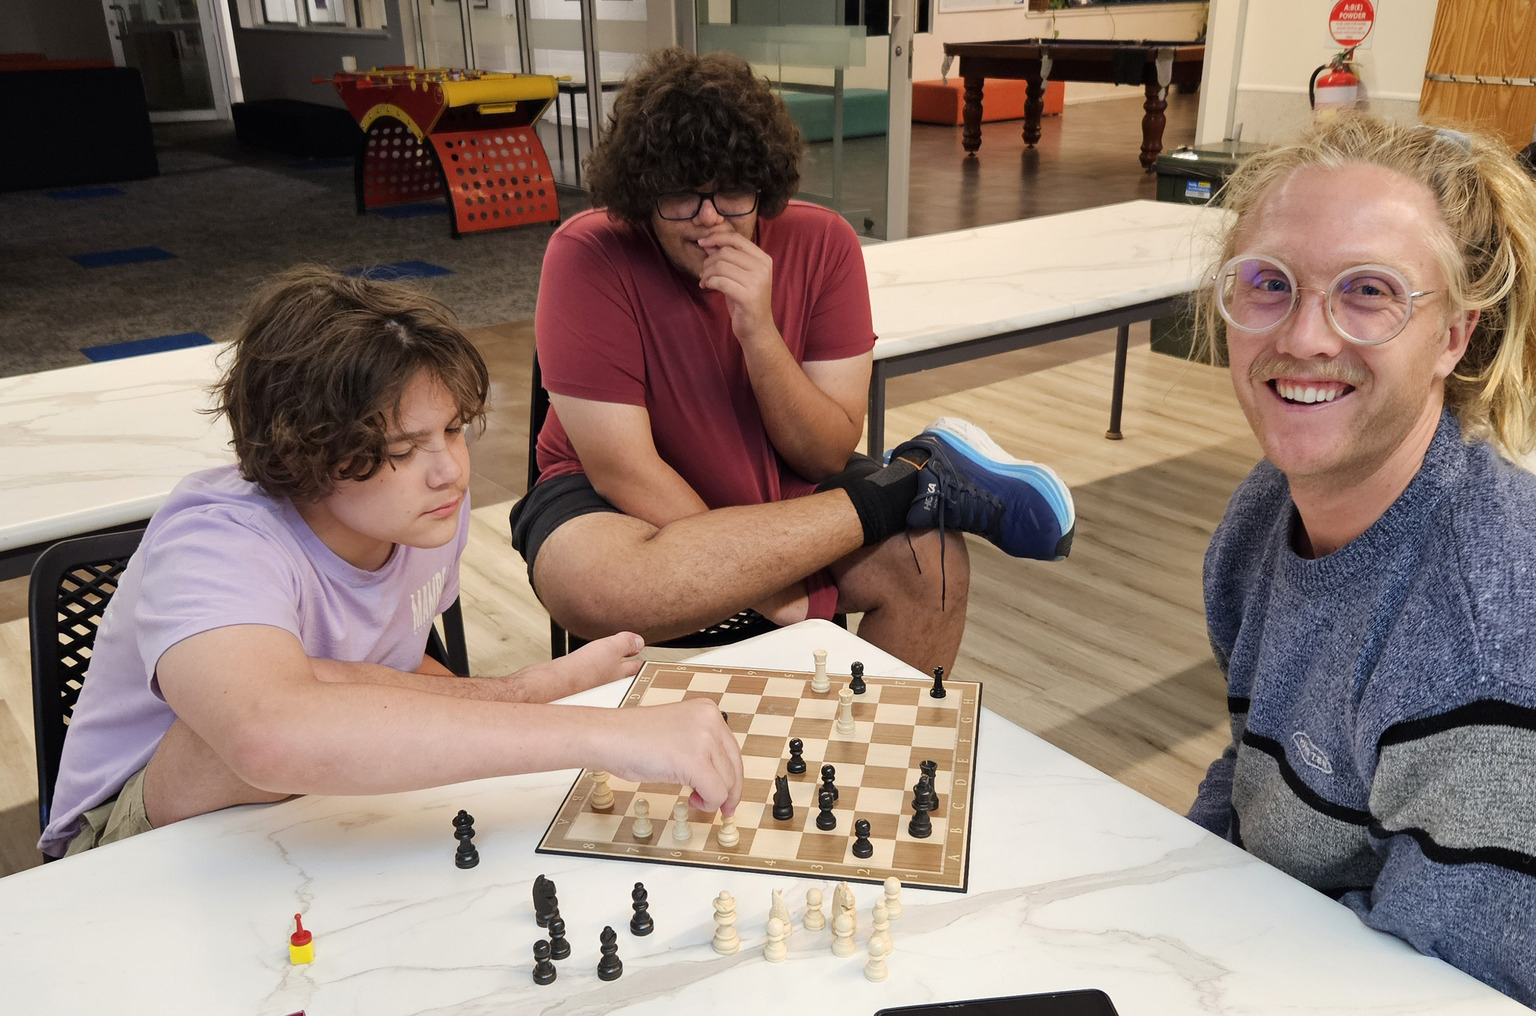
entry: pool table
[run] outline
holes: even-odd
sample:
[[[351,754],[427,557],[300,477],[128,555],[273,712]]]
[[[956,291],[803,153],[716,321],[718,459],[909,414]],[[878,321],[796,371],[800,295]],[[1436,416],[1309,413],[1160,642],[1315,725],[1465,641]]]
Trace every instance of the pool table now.
[[[982,89],[986,78],[1022,79],[1026,82],[1023,139],[1031,147],[1039,138],[1045,80],[1142,84],[1145,95],[1140,164],[1149,173],[1162,148],[1167,88],[1174,83],[1187,90],[1198,87],[1203,71],[1204,43],[1133,40],[1043,40],[1038,38],[1006,41],[944,43],[943,73],[947,77],[953,59],[959,58],[960,75],[964,81],[963,130],[962,142],[968,158],[973,158],[981,143]]]

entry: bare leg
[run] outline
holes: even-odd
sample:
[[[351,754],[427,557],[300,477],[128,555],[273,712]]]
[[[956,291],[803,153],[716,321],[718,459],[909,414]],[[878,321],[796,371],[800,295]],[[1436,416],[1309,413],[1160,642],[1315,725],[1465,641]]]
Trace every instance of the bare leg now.
[[[969,562],[965,538],[952,532],[943,536],[943,564],[940,560],[941,540],[935,530],[911,534],[910,549],[905,534],[898,534],[867,550],[862,550],[831,566],[839,587],[839,610],[863,613],[857,635],[927,674],[940,665],[951,672],[964,630],[968,600]]]
[[[145,814],[150,824],[157,828],[193,816],[240,804],[267,803],[283,800],[292,795],[261,790],[241,780],[207,744],[180,719],[175,719],[165,734],[146,768],[143,786]]]
[[[839,490],[774,503],[721,509],[681,519],[660,529],[624,515],[605,513],[580,516],[557,528],[544,543],[534,565],[534,585],[543,603],[560,625],[589,639],[623,629],[640,632],[649,642],[678,636],[782,595],[806,576],[862,548],[863,531],[848,496]]]

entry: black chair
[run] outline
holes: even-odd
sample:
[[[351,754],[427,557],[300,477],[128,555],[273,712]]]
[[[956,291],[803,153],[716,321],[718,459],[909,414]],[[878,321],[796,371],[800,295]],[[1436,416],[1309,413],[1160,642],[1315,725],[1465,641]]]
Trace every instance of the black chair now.
[[[669,640],[652,643],[657,648],[680,649],[701,649],[732,644],[754,636],[778,629],[779,625],[749,608],[700,630]],[[536,348],[532,359],[527,481],[527,489],[531,491],[539,476],[536,452],[538,436],[549,411],[549,396],[542,384],[542,376]],[[551,617],[550,622],[552,659],[563,656],[589,641],[568,632]],[[846,616],[839,613],[832,620],[846,629]]]
[[[88,669],[101,616],[116,589],[122,573],[144,534],[143,528],[66,540],[49,547],[36,559],[30,575],[28,597],[40,828],[47,828],[63,746],[70,720]],[[442,615],[445,639],[434,626],[429,630],[426,652],[456,674],[467,675],[468,668],[460,601],[456,599]]]

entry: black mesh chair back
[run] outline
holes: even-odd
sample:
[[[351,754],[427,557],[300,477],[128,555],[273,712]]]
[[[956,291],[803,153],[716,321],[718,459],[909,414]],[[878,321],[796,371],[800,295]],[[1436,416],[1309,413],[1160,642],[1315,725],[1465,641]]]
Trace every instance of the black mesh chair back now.
[[[669,640],[653,643],[656,647],[674,649],[700,649],[732,644],[776,629],[780,626],[750,608],[700,630]],[[536,457],[537,440],[549,410],[549,396],[542,383],[536,348],[532,359],[528,450],[528,490],[532,489],[539,475]],[[558,658],[586,643],[583,639],[568,632],[551,617],[550,624],[552,658]],[[846,629],[846,616],[839,614],[832,620]]]
[[[119,579],[143,535],[143,528],[72,539],[54,545],[39,556],[31,572],[28,601],[38,784],[40,828],[47,827],[60,759],[71,716],[87,674],[101,616],[117,588]]]

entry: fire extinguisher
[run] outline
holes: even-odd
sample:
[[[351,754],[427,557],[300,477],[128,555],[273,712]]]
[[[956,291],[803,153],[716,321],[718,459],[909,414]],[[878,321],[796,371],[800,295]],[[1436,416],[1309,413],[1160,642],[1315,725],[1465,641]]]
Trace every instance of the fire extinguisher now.
[[[1334,55],[1330,62],[1314,70],[1309,81],[1309,103],[1313,109],[1325,115],[1338,110],[1355,108],[1358,98],[1359,80],[1350,70],[1350,62],[1355,54],[1352,47]]]

